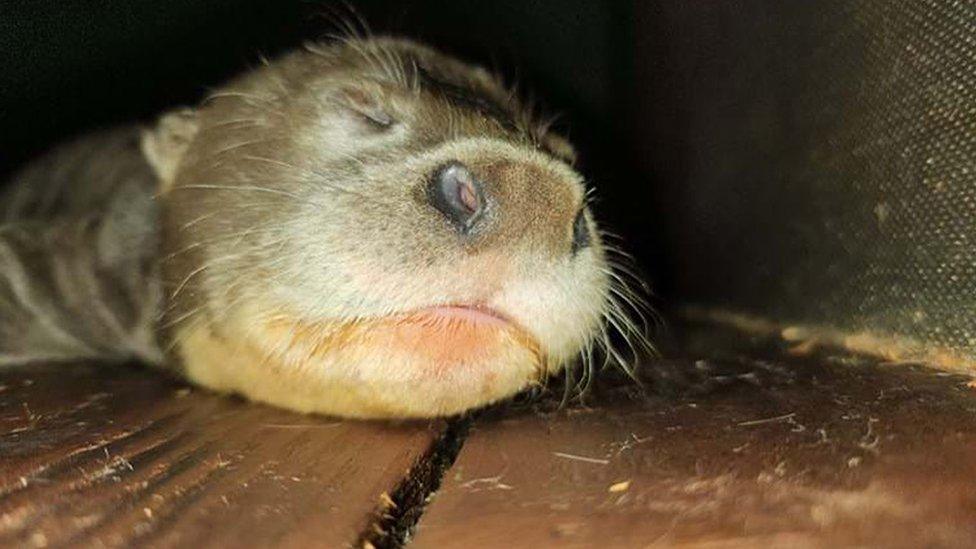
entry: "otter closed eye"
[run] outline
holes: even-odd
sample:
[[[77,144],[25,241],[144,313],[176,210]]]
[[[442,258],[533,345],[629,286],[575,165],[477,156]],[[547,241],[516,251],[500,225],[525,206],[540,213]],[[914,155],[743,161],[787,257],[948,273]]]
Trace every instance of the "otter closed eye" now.
[[[342,98],[343,104],[369,124],[375,129],[384,130],[391,128],[395,124],[395,119],[378,104],[378,101],[363,90],[352,88],[343,89]]]
[[[138,357],[173,368],[200,385],[299,411],[354,417],[430,417],[454,414],[508,397],[582,361],[584,377],[593,373],[593,348],[605,347],[610,360],[623,358],[610,344],[609,329],[622,330],[626,344],[645,344],[623,307],[636,298],[613,263],[620,254],[606,242],[585,205],[583,179],[570,165],[575,154],[566,140],[554,134],[488,72],[406,40],[350,38],[327,44],[314,44],[236,78],[197,107],[163,116],[156,127],[141,132],[141,168],[154,182],[141,191],[150,230],[146,246],[161,240],[161,250],[141,251],[131,272],[146,277],[145,311],[128,347],[112,351],[123,356],[137,348]],[[126,230],[98,238],[131,251]],[[131,219],[131,209],[124,203],[105,215]],[[105,349],[109,336],[84,349]],[[100,154],[116,163],[119,157],[107,148]],[[65,346],[62,330],[49,339]],[[119,332],[115,322],[105,333]]]
[[[369,122],[380,129],[389,129],[394,123],[393,118],[388,114],[382,111],[371,111],[367,112],[360,112],[361,115]]]

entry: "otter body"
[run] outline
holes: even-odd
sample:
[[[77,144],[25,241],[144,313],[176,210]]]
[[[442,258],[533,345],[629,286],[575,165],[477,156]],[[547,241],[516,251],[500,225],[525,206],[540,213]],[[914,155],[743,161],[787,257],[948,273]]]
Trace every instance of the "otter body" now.
[[[65,361],[97,358],[118,361],[137,359],[153,363],[163,362],[154,327],[160,309],[161,291],[157,263],[160,250],[157,193],[158,179],[140,150],[141,132],[137,126],[102,132],[57,148],[22,171],[0,192],[0,366],[37,361]]]
[[[239,77],[196,107],[164,115],[154,127],[114,130],[63,147],[21,173],[0,200],[0,364],[55,359],[135,359],[172,368],[198,384],[296,410],[354,417],[428,417],[452,414],[503,399],[559,371],[606,337],[605,322],[616,319],[610,292],[615,282],[567,141],[546,131],[489,73],[412,42],[389,39],[351,39],[302,49]]]

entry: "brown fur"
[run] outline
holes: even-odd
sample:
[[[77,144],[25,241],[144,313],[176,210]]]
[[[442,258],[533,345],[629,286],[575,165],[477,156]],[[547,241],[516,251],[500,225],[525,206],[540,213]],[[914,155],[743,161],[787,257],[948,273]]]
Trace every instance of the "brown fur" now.
[[[91,232],[105,247],[109,269],[79,257],[85,276],[66,280],[69,287],[91,279],[106,287],[115,279],[139,282],[138,326],[127,327],[116,319],[124,309],[105,311],[100,321],[72,327],[70,314],[61,314],[54,323],[42,313],[56,292],[34,298],[25,269],[0,270],[0,308],[16,314],[0,326],[0,335],[25,323],[20,317],[36,313],[29,349],[0,337],[0,362],[49,355],[51,349],[74,345],[69,357],[137,357],[176,368],[201,385],[298,410],[358,417],[426,417],[452,414],[503,399],[559,371],[598,344],[608,346],[608,325],[635,336],[616,299],[633,300],[607,256],[611,252],[586,207],[584,183],[572,165],[576,153],[488,72],[407,40],[354,38],[304,48],[241,75],[197,106],[165,115],[121,156],[113,140],[85,141],[83,163],[105,167],[124,159],[155,179],[156,196],[102,196],[99,209],[46,208],[43,218],[0,229],[0,251],[16,249],[30,222],[62,221],[64,234],[105,223],[112,231]],[[478,183],[482,210],[475,225],[462,231],[430,199],[431,180],[442,166],[461,164]],[[48,201],[40,184],[19,187],[16,204],[71,204],[72,190],[58,182]],[[122,186],[100,169],[71,181],[83,189],[147,189],[146,176]],[[99,345],[131,330],[135,349],[107,350],[92,344],[96,328]],[[146,311],[159,311],[160,349],[151,340]],[[53,238],[31,257],[68,257]],[[90,291],[76,308],[100,311]],[[47,165],[66,166],[71,154],[53,155]],[[32,262],[37,274],[44,274],[44,262]]]
[[[347,348],[360,346],[362,383],[383,386],[385,378],[372,376],[375,360],[421,369],[409,347],[376,335],[391,330],[386,319],[435,305],[489,306],[507,315],[527,336],[478,344],[502,346],[478,359],[477,349],[459,363],[434,365],[435,370],[483,360],[470,376],[488,378],[519,366],[493,363],[520,348],[527,362],[525,375],[485,394],[451,395],[455,403],[422,406],[477,380],[421,383],[382,415],[442,415],[506,397],[538,378],[530,373],[542,362],[561,368],[597,335],[609,286],[599,238],[578,254],[572,253],[572,225],[585,199],[581,178],[572,170],[565,141],[544,131],[528,111],[488,73],[408,41],[381,39],[309,47],[242,76],[198,108],[191,125],[185,112],[177,124],[165,123],[145,140],[164,185],[165,286],[170,301],[163,323],[169,345],[194,379],[215,384],[191,363],[206,361],[213,340],[261,342],[265,345],[253,357],[304,347],[297,338],[272,328],[263,320],[289,310],[287,322],[295,334],[307,333],[309,326],[340,326],[311,345],[347,359]],[[487,216],[474,233],[463,239],[426,198],[424,188],[434,170],[446,162],[461,162],[485,184]],[[288,403],[289,397],[255,392],[232,382],[233,390],[296,408],[360,416],[380,413],[344,404],[324,389],[317,405]],[[458,334],[434,328],[428,345],[450,347]],[[303,350],[301,360],[336,369],[319,351]],[[365,325],[372,336],[350,342],[337,334],[351,330],[361,335]],[[163,150],[152,143],[190,144]],[[242,309],[255,316],[251,322],[240,321]]]

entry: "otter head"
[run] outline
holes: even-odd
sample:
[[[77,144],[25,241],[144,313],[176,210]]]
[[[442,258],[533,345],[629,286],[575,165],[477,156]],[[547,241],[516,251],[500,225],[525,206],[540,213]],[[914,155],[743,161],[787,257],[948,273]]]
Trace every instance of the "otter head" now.
[[[172,352],[189,378],[203,385],[293,409],[356,417],[424,417],[450,415],[508,397],[560,370],[593,342],[607,311],[610,283],[604,248],[586,203],[584,183],[572,166],[572,149],[563,139],[542,130],[519,102],[485,71],[405,40],[370,39],[311,46],[250,72],[213,95],[198,108],[169,115],[144,136],[143,149],[160,177],[164,204],[164,278],[168,303],[161,325]]]

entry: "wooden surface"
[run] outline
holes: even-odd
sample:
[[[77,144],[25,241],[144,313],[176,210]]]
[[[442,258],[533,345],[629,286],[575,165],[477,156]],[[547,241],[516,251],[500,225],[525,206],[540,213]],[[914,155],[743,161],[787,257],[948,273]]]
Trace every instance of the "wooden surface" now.
[[[699,547],[968,547],[976,537],[976,392],[967,379],[909,365],[893,365],[825,352],[796,358],[774,345],[742,345],[738,338],[707,331],[704,337],[687,339],[665,359],[647,365],[643,390],[627,379],[608,375],[585,401],[560,409],[556,394],[494,408],[448,422],[390,423],[349,422],[294,414],[196,390],[135,366],[55,365],[0,372],[0,546],[243,546],[594,547],[694,546]]]
[[[678,389],[677,396],[640,398],[627,384],[603,389],[587,407],[549,414],[500,409],[475,422],[452,469],[417,527],[413,547],[636,547],[659,546],[734,547],[972,547],[976,540],[976,392],[964,379],[917,368],[820,356],[809,359],[674,361],[658,362],[658,384]]]
[[[437,436],[444,423],[396,425],[341,421],[298,415],[190,389],[143,369],[79,366],[50,366],[2,373],[0,399],[0,546],[121,545],[188,547],[215,545],[231,547],[268,545],[342,547],[355,542],[370,524],[370,515]]]

